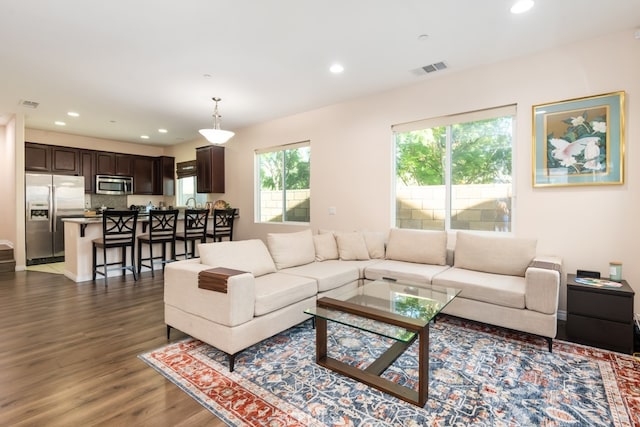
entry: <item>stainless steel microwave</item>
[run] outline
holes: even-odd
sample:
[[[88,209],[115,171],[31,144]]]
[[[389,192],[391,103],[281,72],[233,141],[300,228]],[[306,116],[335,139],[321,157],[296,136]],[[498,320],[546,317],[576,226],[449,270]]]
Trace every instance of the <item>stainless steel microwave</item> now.
[[[115,195],[124,195],[133,194],[133,177],[125,176],[118,176],[96,175],[95,180],[96,178],[95,194]]]

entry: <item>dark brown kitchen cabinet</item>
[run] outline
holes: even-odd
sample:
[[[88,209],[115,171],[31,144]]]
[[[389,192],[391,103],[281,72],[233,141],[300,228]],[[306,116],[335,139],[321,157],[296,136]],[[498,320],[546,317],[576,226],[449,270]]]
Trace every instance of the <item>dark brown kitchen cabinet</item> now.
[[[95,166],[95,160],[96,156],[94,151],[88,150],[79,150],[80,175],[84,176],[85,193],[94,193],[95,189],[95,180],[94,176]]]
[[[160,195],[171,196],[175,195],[175,160],[173,157],[161,156],[154,159],[155,163],[154,176],[154,195]]]
[[[79,158],[79,150],[76,148],[72,148],[53,146],[51,148],[51,172],[57,174],[78,175],[80,171]]]
[[[154,194],[154,181],[155,159],[151,157],[139,156],[132,156],[133,176],[133,180],[134,194],[147,194],[149,195]]]
[[[116,153],[115,158],[115,175],[120,176],[133,176],[134,164],[134,160],[136,156],[126,154],[122,154]]]
[[[197,188],[197,193],[225,193],[225,172],[224,147],[215,145],[196,148]]]
[[[47,145],[25,142],[25,171],[42,172],[51,172],[51,146]]]
[[[25,142],[25,170],[39,172],[48,172],[56,174],[74,175],[78,175],[80,171],[79,156],[79,151],[77,148],[53,146],[49,145]]]
[[[107,152],[96,152],[95,164],[96,164],[95,174],[100,175],[115,175],[115,153]]]

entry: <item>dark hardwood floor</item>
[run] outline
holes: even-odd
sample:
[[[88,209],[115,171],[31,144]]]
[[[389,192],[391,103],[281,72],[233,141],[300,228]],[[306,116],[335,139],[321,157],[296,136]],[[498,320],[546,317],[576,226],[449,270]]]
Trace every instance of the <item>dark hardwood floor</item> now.
[[[162,274],[157,274],[155,279],[144,272],[140,280],[114,278],[109,280],[108,288],[103,285],[103,281],[75,283],[61,275],[28,271],[0,274],[0,425],[25,426],[88,426],[92,425],[121,426],[221,426],[225,424],[153,369],[137,358],[139,354],[167,344],[164,320]],[[174,330],[171,338],[173,342],[185,336]]]

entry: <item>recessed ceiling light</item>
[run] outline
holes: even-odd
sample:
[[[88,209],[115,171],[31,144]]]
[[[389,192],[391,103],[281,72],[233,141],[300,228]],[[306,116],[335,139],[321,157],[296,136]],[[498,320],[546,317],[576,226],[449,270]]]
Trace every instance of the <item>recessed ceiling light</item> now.
[[[420,41],[424,41],[428,39],[429,37],[429,35],[427,34],[421,34],[416,38]]]
[[[143,139],[149,139],[149,136],[147,135],[141,135],[140,138]]]
[[[532,0],[519,0],[511,7],[510,11],[514,14],[518,14],[523,13],[531,9],[534,5],[534,1]]]
[[[340,64],[336,63],[332,65],[331,65],[330,69],[329,69],[331,73],[338,74],[342,73],[344,71],[344,67]]]
[[[168,130],[166,129],[161,128],[159,129],[158,130],[159,133],[164,133],[162,134],[168,133]]]
[[[71,111],[67,113],[68,116],[73,117],[79,117],[79,113]]]
[[[54,124],[58,126],[65,126],[66,124],[65,122],[61,121],[55,121]]]

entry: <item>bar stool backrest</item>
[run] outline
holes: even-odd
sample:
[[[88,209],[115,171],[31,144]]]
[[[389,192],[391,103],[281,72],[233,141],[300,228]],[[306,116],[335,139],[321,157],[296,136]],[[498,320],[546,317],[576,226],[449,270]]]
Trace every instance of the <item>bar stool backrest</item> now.
[[[207,209],[185,209],[184,228],[185,237],[194,239],[198,238],[204,241],[206,240],[206,231],[208,222],[209,210]]]
[[[237,208],[230,208],[228,209],[215,209],[213,217],[214,221],[214,225],[213,230],[214,239],[218,239],[222,237],[229,237],[230,240],[232,240],[233,230],[233,226]]]
[[[105,245],[116,244],[129,244],[134,245],[137,225],[138,211],[122,210],[124,211],[112,210],[106,210],[103,214],[103,237]]]
[[[177,218],[179,210],[149,210],[149,222],[148,226],[150,240],[167,239],[175,240]]]

